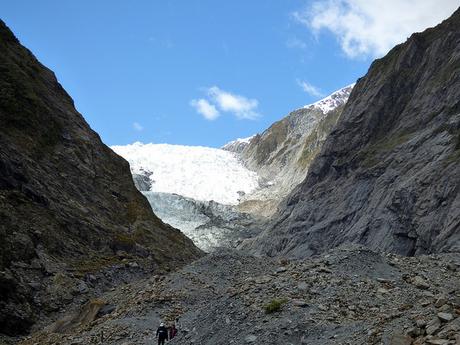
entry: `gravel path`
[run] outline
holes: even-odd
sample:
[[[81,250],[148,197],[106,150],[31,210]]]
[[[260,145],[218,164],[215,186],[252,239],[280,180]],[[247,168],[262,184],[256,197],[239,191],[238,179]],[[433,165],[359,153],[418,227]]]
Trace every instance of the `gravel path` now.
[[[205,257],[177,272],[122,286],[101,297],[106,302],[117,307],[113,312],[98,318],[84,326],[78,325],[68,334],[40,332],[20,344],[41,344],[152,344],[154,331],[161,320],[167,323],[180,316],[180,333],[168,344],[293,344],[458,344],[460,331],[460,258],[458,254],[412,257],[380,254],[358,246],[343,246],[317,257],[293,261],[252,256],[232,250],[221,250]],[[270,302],[275,309],[271,314],[265,311]],[[96,338],[104,332],[104,343]]]

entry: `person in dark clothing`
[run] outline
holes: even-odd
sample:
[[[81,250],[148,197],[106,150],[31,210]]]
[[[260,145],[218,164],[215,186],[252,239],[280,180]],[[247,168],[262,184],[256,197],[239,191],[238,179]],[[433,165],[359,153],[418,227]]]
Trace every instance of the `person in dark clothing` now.
[[[169,338],[170,340],[174,338],[177,334],[177,329],[175,325],[176,324],[172,324],[171,328],[170,329]]]
[[[165,323],[161,323],[159,328],[157,329],[156,336],[158,339],[158,345],[163,345],[165,344],[165,340],[169,340],[168,337],[168,331],[164,324]]]

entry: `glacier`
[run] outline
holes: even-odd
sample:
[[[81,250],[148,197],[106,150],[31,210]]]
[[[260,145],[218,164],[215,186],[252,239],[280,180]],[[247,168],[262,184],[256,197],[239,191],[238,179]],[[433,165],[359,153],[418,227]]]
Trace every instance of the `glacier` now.
[[[212,200],[222,204],[231,205],[238,204],[240,197],[253,191],[259,186],[258,174],[246,168],[240,161],[235,153],[219,149],[207,147],[164,144],[143,143],[137,142],[132,144],[123,146],[112,146],[111,148],[130,163],[132,173],[142,175],[148,172],[151,183],[151,191],[164,193],[177,194],[200,201],[208,201]]]
[[[258,218],[240,212],[235,208],[241,198],[259,188],[259,175],[245,167],[234,152],[206,147],[163,144],[143,143],[138,142],[123,146],[110,147],[129,162],[136,187],[146,196],[155,214],[164,222],[180,230],[186,235],[193,240],[196,245],[204,251],[209,252],[219,246],[234,247],[243,239],[254,235],[253,225]]]
[[[147,198],[155,214],[166,223],[180,230],[194,242],[198,247],[206,252],[213,251],[215,248],[223,246],[228,247],[235,247],[245,238],[253,237],[256,233],[254,225],[258,221],[255,217],[238,211],[236,207],[232,205],[225,205],[212,201],[199,201],[176,194],[162,193],[147,191],[143,193]]]

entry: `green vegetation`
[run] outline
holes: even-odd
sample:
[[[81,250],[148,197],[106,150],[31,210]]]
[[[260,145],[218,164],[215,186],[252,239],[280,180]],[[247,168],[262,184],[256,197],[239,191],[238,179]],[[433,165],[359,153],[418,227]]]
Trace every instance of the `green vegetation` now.
[[[436,73],[435,77],[430,80],[429,83],[430,87],[442,87],[447,85],[451,80],[455,80],[455,76],[460,73],[460,59],[454,60],[449,63],[439,66],[440,70]]]
[[[288,126],[287,121],[284,119],[274,123],[268,130],[268,134],[265,139],[260,141],[256,154],[256,159],[258,164],[265,163],[268,159],[270,155],[280,144],[286,140],[288,130]]]
[[[120,246],[123,247],[131,248],[131,247],[135,246],[136,242],[134,238],[131,235],[127,234],[123,234],[119,233],[121,234],[117,234],[114,239],[115,244]]]
[[[460,161],[460,149],[457,149],[450,154],[445,161],[446,165],[448,165],[452,163],[456,163],[456,162]]]
[[[363,165],[368,168],[376,165],[380,161],[376,156],[384,152],[389,152],[398,146],[401,145],[409,140],[411,136],[409,133],[402,133],[404,134],[394,135],[387,139],[380,140],[367,148],[367,149],[362,150],[360,154]]]
[[[75,262],[72,266],[74,267],[76,275],[81,277],[88,273],[94,273],[99,271],[105,268],[112,266],[121,262],[119,257],[115,256],[97,256],[88,258]]]
[[[264,309],[266,314],[270,314],[275,312],[279,312],[280,311],[282,307],[287,301],[286,299],[274,299],[272,300],[264,306]]]
[[[378,151],[376,152],[382,151],[387,152],[391,151],[398,146],[406,142],[410,137],[410,135],[406,133],[407,134],[403,134],[390,137],[388,140],[382,140],[373,145],[373,150]]]
[[[280,150],[278,150],[274,156],[265,163],[265,164],[269,165],[273,163],[276,160],[282,157],[286,152],[288,148],[289,148],[292,141],[292,138],[288,138],[283,144],[283,145]]]
[[[322,142],[332,130],[338,121],[339,117],[345,107],[341,106],[332,111],[324,118],[320,122],[315,130],[308,136],[305,139],[301,155],[298,160],[298,164],[303,168],[305,168],[310,165],[313,160],[318,154],[320,151],[320,142]]]
[[[318,154],[320,152],[320,148],[318,147],[313,148],[315,149],[309,149],[308,147],[304,147],[301,156],[298,161],[298,164],[303,168],[305,168],[309,166],[313,160]]]
[[[137,221],[150,220],[154,220],[151,216],[148,211],[150,206],[149,206],[147,201],[143,202],[141,198],[136,195],[132,195],[128,197],[130,201],[127,204],[127,216],[128,220],[131,224]],[[158,225],[161,223],[157,222],[159,223],[154,225]]]
[[[389,72],[393,71],[395,67],[397,61],[401,52],[401,46],[397,45],[389,51],[385,57],[374,60],[369,69],[369,73],[373,73],[374,75],[378,73],[385,74],[389,74]]]
[[[0,118],[0,125],[8,130],[4,132],[15,137],[23,146],[33,148],[36,157],[39,158],[49,151],[59,142],[62,130],[62,126],[55,117],[48,115],[54,112],[46,103],[45,90],[48,88],[43,83],[41,76],[37,74],[36,69],[33,68],[35,61],[30,61],[31,57],[27,56],[24,61],[13,63],[4,58],[0,58],[0,73],[3,77],[0,81],[0,112],[2,115]],[[43,123],[43,117],[49,118],[48,123]]]

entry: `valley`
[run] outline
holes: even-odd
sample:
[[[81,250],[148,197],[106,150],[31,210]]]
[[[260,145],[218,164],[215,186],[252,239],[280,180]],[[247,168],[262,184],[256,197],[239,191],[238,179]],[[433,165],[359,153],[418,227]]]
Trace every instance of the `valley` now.
[[[279,204],[305,177],[310,163],[319,151],[323,142],[337,121],[353,87],[352,84],[315,103],[293,111],[261,133],[245,139],[238,139],[225,145],[220,149],[192,146],[135,143],[127,146],[112,146],[111,148],[129,162],[136,187],[147,197],[154,212],[165,222],[184,232],[198,247],[207,252],[219,247],[236,247],[245,239],[259,234],[271,215],[276,211]]]
[[[30,51],[22,45],[2,20],[0,29],[0,343],[10,345],[153,344],[159,323],[177,324],[178,335],[167,344],[213,345],[230,344],[292,344],[460,345],[460,8],[449,19],[409,38],[372,63],[367,73],[353,83],[314,103],[296,109],[253,136],[232,141],[221,148],[147,143],[106,146],[78,111],[52,71],[40,63]],[[214,88],[207,98],[190,104],[204,104],[208,120],[232,108],[239,117],[256,117],[257,101]]]

